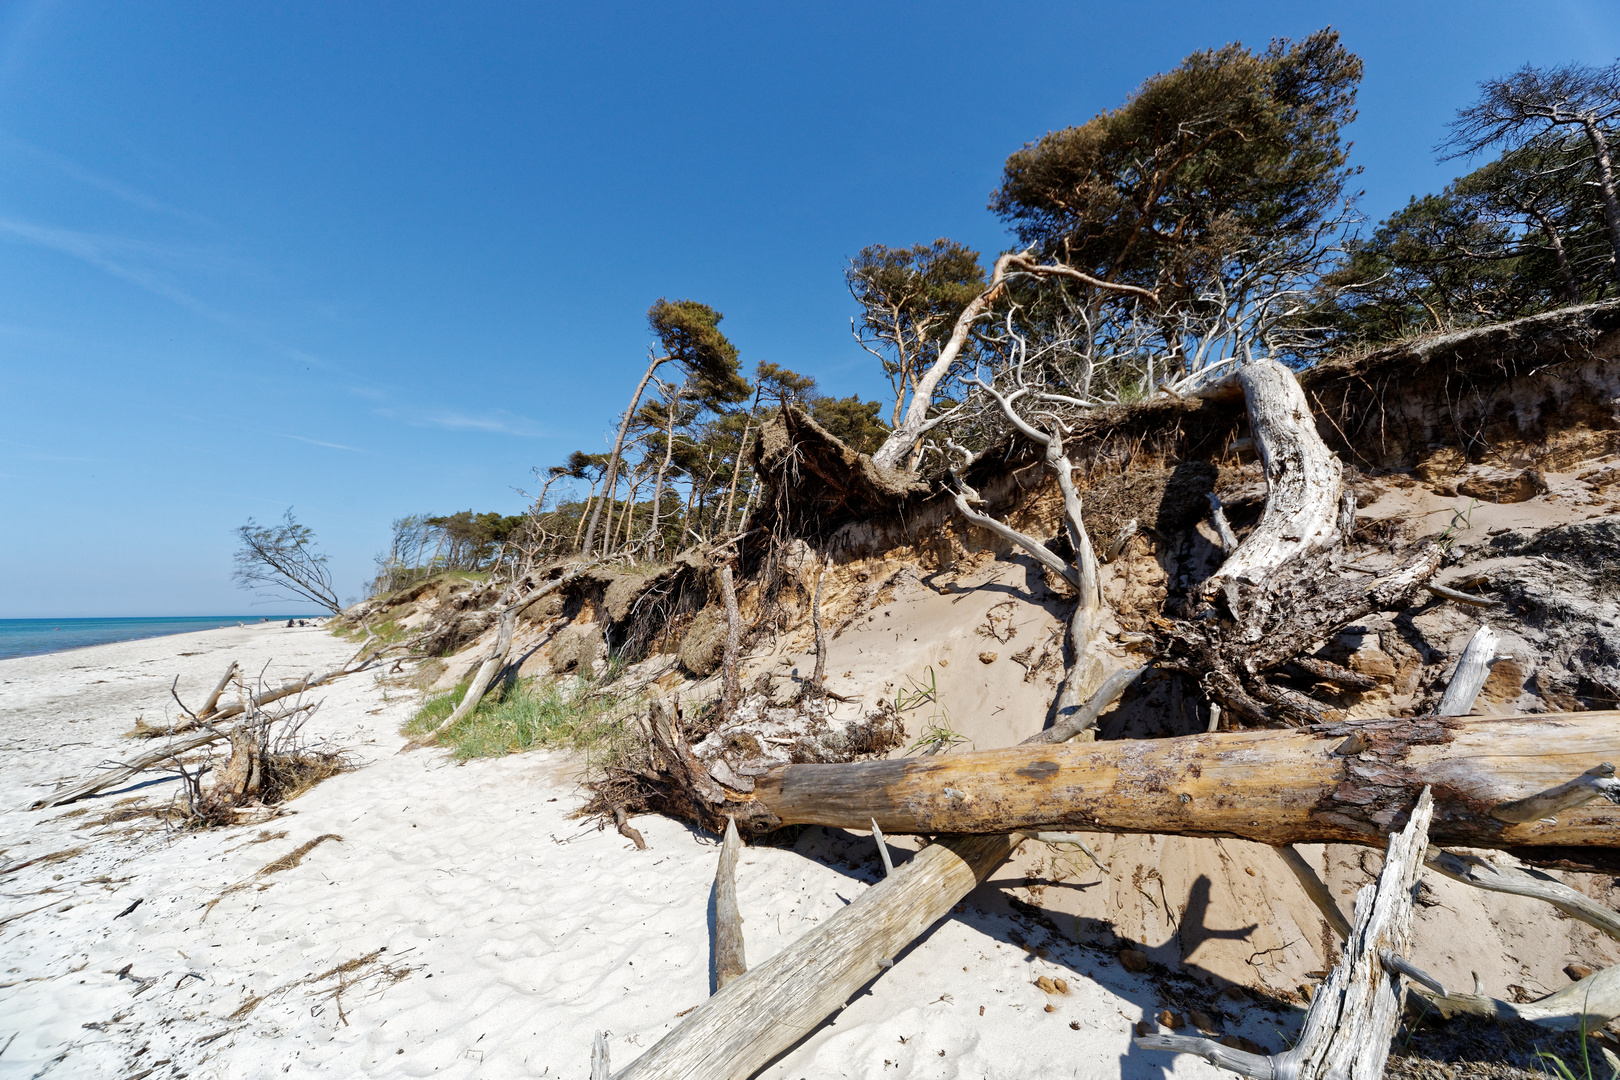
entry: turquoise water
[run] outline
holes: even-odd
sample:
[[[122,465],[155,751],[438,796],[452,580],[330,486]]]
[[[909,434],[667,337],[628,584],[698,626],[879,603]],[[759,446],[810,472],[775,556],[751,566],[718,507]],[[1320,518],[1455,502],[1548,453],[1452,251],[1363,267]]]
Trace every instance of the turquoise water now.
[[[267,617],[260,615],[210,616],[130,618],[24,619],[0,619],[0,659],[49,653],[95,645],[260,622]],[[286,615],[279,618],[270,617],[269,621],[285,623]]]

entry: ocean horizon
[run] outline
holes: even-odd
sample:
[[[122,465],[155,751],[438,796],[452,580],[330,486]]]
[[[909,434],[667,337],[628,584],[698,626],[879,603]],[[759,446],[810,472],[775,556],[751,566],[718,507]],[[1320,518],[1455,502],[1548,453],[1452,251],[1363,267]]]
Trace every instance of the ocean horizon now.
[[[240,625],[283,622],[288,618],[313,619],[316,615],[272,616],[255,615],[101,618],[29,619],[0,619],[0,660],[19,657],[40,655],[99,645]]]

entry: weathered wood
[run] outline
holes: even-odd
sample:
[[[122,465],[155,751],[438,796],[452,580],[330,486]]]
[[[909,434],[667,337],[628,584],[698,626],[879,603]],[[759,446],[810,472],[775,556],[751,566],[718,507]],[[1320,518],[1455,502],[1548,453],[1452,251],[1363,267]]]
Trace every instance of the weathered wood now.
[[[1539,899],[1551,904],[1571,917],[1594,927],[1620,941],[1620,914],[1573,888],[1538,871],[1500,866],[1479,858],[1431,848],[1426,857],[1426,867],[1454,880],[1486,890]]]
[[[1136,1037],[1133,1042],[1140,1048],[1186,1054],[1201,1058],[1210,1064],[1256,1080],[1278,1080],[1272,1058],[1225,1046],[1211,1039],[1194,1036],[1150,1034]]]
[[[134,760],[97,774],[71,787],[40,798],[30,804],[29,809],[38,809],[69,804],[96,792],[115,785],[145,770],[181,754],[227,737],[227,732],[209,729],[167,744]]]
[[[623,806],[614,808],[613,815],[616,827],[621,836],[631,840],[637,850],[646,850],[645,839],[639,831],[629,824],[628,812]]]
[[[1387,970],[1390,959],[1403,956],[1410,940],[1413,902],[1434,809],[1430,790],[1423,790],[1406,826],[1389,840],[1385,861],[1376,884],[1364,887],[1356,898],[1354,927],[1346,942],[1345,955],[1314,995],[1295,1047],[1268,1059],[1269,1070],[1251,1058],[1231,1060],[1245,1076],[1279,1080],[1381,1080],[1404,998],[1405,982],[1400,973]],[[1184,1050],[1162,1036],[1138,1038],[1137,1044],[1146,1048]],[[1230,1068],[1227,1062],[1205,1058],[1215,1064]]]
[[[844,764],[807,764],[778,767],[758,778],[752,795],[729,795],[739,821],[822,824],[864,831],[874,819],[888,833],[981,833],[1050,829],[1237,837],[1274,845],[1313,842],[1376,843],[1398,825],[1399,812],[1429,783],[1439,792],[1435,843],[1526,852],[1542,846],[1560,847],[1562,859],[1580,847],[1620,847],[1620,809],[1603,802],[1569,810],[1552,823],[1512,824],[1491,817],[1490,807],[1547,787],[1596,761],[1620,757],[1620,712],[1585,712],[1502,717],[1436,718],[1353,721],[1292,730],[1226,732],[1165,739],[1021,746],[997,750]]]
[[[1338,537],[1338,514],[1343,467],[1319,436],[1308,402],[1294,374],[1285,366],[1268,358],[1245,362],[1236,375],[1245,392],[1249,421],[1268,484],[1267,504],[1260,521],[1203,586],[1207,595],[1225,578],[1258,585],[1271,570],[1300,554],[1329,547]]]
[[[776,955],[710,997],[654,1046],[616,1075],[615,1080],[745,1080],[820,1024],[963,898],[1015,849],[1021,837],[999,836],[948,837],[923,849],[903,866]]]
[[[882,832],[877,822],[872,820],[872,834],[882,863],[885,871],[885,877],[892,875],[895,869]]]
[[[444,733],[452,728],[465,717],[471,715],[482,700],[496,674],[504,667],[511,648],[518,611],[514,605],[509,607],[499,616],[497,641],[493,650],[480,666],[462,699],[448,717],[431,731],[406,744],[402,749],[414,749],[434,743]]]
[[[712,967],[713,980],[717,991],[747,972],[741,917],[736,896],[735,871],[742,844],[733,819],[728,819],[713,886],[714,928]]]
[[[1620,966],[1611,966],[1538,1000],[1523,1004],[1515,1004],[1479,994],[1458,994],[1443,996],[1414,989],[1426,1005],[1437,1011],[1445,1018],[1467,1015],[1498,1019],[1518,1019],[1560,1031],[1594,1031],[1620,1016]]]
[[[1495,605],[1495,601],[1482,597],[1476,596],[1433,583],[1427,583],[1424,587],[1428,592],[1437,597],[1466,605],[1478,607],[1491,607]]]
[[[1136,535],[1139,529],[1138,519],[1132,518],[1117,532],[1114,538],[1107,546],[1100,559],[1101,563],[1111,563],[1121,555],[1130,539]]]
[[[1562,811],[1580,806],[1599,798],[1603,798],[1615,803],[1620,803],[1620,780],[1614,779],[1615,769],[1610,762],[1604,761],[1571,780],[1531,796],[1498,805],[1491,812],[1492,816],[1504,822],[1523,823],[1545,820]]]
[[[610,1080],[610,1063],[606,1032],[598,1031],[593,1041],[590,1070],[590,1080]]]
[[[1298,850],[1290,845],[1281,845],[1273,849],[1293,873],[1309,898],[1318,909],[1341,941],[1348,939],[1351,931],[1350,924],[1340,909],[1330,889]]]
[[[1054,725],[1024,740],[1020,745],[1027,745],[1065,742],[1093,727],[1102,713],[1131,685],[1146,672],[1145,668],[1119,669],[1110,674],[1085,704],[1073,710],[1067,715],[1060,714]]]
[[[1464,648],[1435,712],[1437,716],[1461,716],[1470,713],[1490,671],[1500,639],[1488,623],[1482,623]]]
[[[207,699],[196,715],[200,719],[207,719],[216,709],[220,698],[232,679],[238,671],[238,664],[234,660],[228,667]]]

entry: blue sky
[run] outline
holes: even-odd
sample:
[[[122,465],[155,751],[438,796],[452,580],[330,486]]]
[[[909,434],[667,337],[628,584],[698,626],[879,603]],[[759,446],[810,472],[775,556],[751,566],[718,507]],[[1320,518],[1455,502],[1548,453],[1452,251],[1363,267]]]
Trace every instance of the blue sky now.
[[[718,308],[748,367],[765,358],[818,377],[825,392],[881,397],[887,385],[849,338],[844,260],[867,243],[907,244],[946,235],[993,252],[1008,236],[984,207],[1006,155],[1023,143],[1117,105],[1139,82],[1200,48],[1337,27],[1366,64],[1352,158],[1365,168],[1363,211],[1376,218],[1456,175],[1431,149],[1478,81],[1529,63],[1608,62],[1620,53],[1620,7],[1609,2],[1350,3],[713,4],[101,3],[0,1],[0,618],[274,612],[230,584],[232,530],[250,516],[270,520],[291,504],[329,550],[342,595],[357,594],[394,516],[423,511],[519,510],[530,469],[603,444],[645,361],[644,310],[660,296],[697,298]]]

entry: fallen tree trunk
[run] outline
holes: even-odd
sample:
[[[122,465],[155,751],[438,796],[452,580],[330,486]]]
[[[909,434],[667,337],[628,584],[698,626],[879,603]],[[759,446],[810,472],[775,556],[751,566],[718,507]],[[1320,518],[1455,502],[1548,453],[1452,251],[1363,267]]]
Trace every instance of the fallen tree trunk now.
[[[735,870],[742,843],[733,821],[728,821],[724,836],[713,889],[713,905],[714,935],[712,955],[713,977],[716,989],[721,989],[747,972],[741,914],[738,907],[735,880]]]
[[[888,833],[984,833],[1047,829],[1234,837],[1273,845],[1330,842],[1377,843],[1399,826],[1425,785],[1434,785],[1436,808],[1433,843],[1509,850],[1530,861],[1537,850],[1557,848],[1563,866],[1620,846],[1620,809],[1600,800],[1560,813],[1556,821],[1504,822],[1491,814],[1496,806],[1557,787],[1595,762],[1620,755],[1620,712],[1587,712],[1487,718],[1426,718],[1347,722],[1290,730],[1202,734],[1170,739],[1023,746],[991,751],[844,764],[786,765],[759,776],[751,795],[728,792],[725,810],[754,832],[789,824],[820,824],[866,831],[874,820]]]
[[[766,962],[734,980],[697,1007],[679,1025],[613,1078],[617,1080],[745,1080],[800,1040],[891,964],[896,956],[947,913],[1015,849],[1022,837],[1002,835],[946,838],[923,849],[905,865]]]

